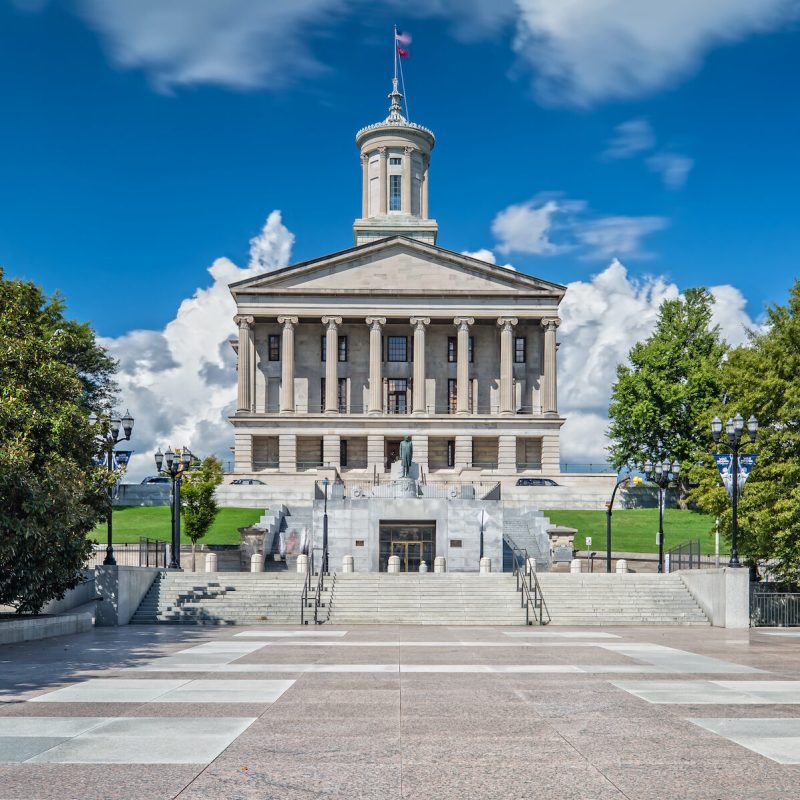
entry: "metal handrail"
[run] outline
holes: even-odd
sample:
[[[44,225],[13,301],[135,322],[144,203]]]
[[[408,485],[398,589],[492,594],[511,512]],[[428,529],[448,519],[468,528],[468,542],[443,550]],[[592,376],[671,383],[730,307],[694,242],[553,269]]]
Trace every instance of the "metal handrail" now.
[[[534,571],[529,568],[530,560],[526,549],[519,548],[510,537],[506,536],[506,540],[511,550],[518,591],[521,595],[521,605],[525,605],[526,613],[526,625],[532,624],[530,618],[531,609],[535,620],[540,625],[547,625],[551,619],[538,579]]]

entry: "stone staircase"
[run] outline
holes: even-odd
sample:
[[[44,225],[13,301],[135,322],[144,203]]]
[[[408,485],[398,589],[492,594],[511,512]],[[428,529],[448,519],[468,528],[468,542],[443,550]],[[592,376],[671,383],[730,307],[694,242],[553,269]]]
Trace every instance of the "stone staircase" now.
[[[300,622],[300,601],[305,576],[294,573],[214,573],[198,574],[175,572],[162,572],[156,579],[131,619],[132,624],[172,623],[181,624],[228,625],[295,624]]]
[[[385,624],[508,625],[525,624],[525,613],[514,577],[506,574],[479,575],[474,573],[418,574],[359,573],[355,574],[338,574],[326,584],[324,618],[331,624]]]
[[[605,625],[609,626],[630,625],[710,625],[709,621],[678,575],[662,574],[609,574],[605,573],[581,574],[546,573],[537,575],[553,625]]]

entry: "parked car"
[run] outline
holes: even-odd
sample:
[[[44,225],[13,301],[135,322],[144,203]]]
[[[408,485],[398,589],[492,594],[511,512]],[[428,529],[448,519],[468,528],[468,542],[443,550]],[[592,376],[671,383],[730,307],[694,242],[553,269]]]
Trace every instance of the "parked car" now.
[[[558,486],[559,484],[552,479],[531,477],[524,477],[518,479],[516,483],[517,486]]]
[[[233,486],[234,485],[265,485],[263,481],[253,478],[241,478],[239,479],[235,479],[231,482]]]
[[[142,480],[141,485],[162,484],[169,484],[171,480],[168,476],[149,476]]]

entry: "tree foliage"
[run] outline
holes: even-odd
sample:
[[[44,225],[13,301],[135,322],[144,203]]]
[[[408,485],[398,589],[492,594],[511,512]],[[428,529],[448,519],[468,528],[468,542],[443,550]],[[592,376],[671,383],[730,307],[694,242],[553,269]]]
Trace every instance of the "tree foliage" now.
[[[755,449],[757,459],[739,502],[739,551],[747,560],[780,559],[779,573],[786,581],[800,583],[800,280],[791,288],[788,305],[769,307],[767,324],[763,332],[750,332],[748,344],[732,351],[722,371],[724,399],[708,410],[706,424],[709,453],[712,447],[708,424],[716,413],[723,421],[739,412],[747,419],[753,413],[760,423]],[[700,485],[691,495],[701,508],[720,517],[721,530],[730,538],[732,515],[731,503],[709,456],[703,467],[697,467],[693,475]],[[743,444],[742,453],[751,450]]]
[[[195,552],[197,542],[204,537],[212,525],[218,513],[218,508],[215,496],[215,489],[223,481],[223,471],[222,462],[214,456],[208,456],[199,465],[185,473],[181,483],[181,512],[183,519],[185,533],[192,543],[192,569],[195,570]]]
[[[114,394],[113,375],[117,366],[97,343],[91,327],[66,319],[62,300],[57,296],[48,298],[36,284],[6,278],[0,268],[0,604],[14,605],[19,613],[38,613],[44,604],[77,585],[91,545],[86,535],[107,512],[109,475],[95,465],[96,433],[88,419],[90,412],[108,409]]]
[[[721,340],[718,327],[711,324],[713,296],[702,287],[686,290],[683,297],[662,302],[654,332],[649,338],[634,345],[629,354],[629,363],[618,367],[609,410],[611,425],[608,433],[612,443],[609,449],[612,462],[618,469],[631,459],[641,465],[646,459],[679,461],[685,469],[707,445],[706,421],[709,409],[717,402],[722,393],[720,368],[728,348]],[[681,500],[687,495],[688,483],[684,478],[681,482]]]

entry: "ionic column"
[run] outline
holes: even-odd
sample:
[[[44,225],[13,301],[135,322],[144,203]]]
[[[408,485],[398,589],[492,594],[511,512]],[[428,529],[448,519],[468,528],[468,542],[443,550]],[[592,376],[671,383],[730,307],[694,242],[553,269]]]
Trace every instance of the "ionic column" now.
[[[362,218],[365,218],[369,217],[369,155],[363,152],[361,156],[362,170]]]
[[[382,370],[382,327],[387,322],[385,317],[366,317],[366,323],[370,326],[369,373],[369,397],[368,414],[381,414],[383,410],[383,393]]]
[[[428,195],[429,175],[429,157],[425,156],[424,160],[422,180],[421,216],[424,219],[428,219],[429,215]]]
[[[382,216],[387,214],[387,200],[388,196],[387,181],[387,147],[378,147],[379,157],[379,212]]]
[[[541,319],[541,324],[544,330],[544,375],[543,414],[557,414],[557,352],[556,331],[561,322],[559,318]]]
[[[468,358],[469,338],[469,327],[474,324],[474,318],[456,317],[453,322],[457,327],[457,385],[456,414],[464,415],[469,413],[469,362]]]
[[[327,415],[339,412],[338,401],[338,327],[342,322],[342,317],[330,317],[326,316],[322,318],[322,324],[327,326],[326,333],[326,365],[324,411]]]
[[[412,167],[412,161],[411,156],[414,150],[414,147],[405,147],[403,151],[403,160],[402,167],[403,173],[402,188],[401,207],[404,214],[412,214],[411,205]]]
[[[283,325],[282,335],[280,413],[294,413],[295,409],[294,390],[294,327],[298,322],[298,316],[280,316],[277,321]]]
[[[412,414],[424,414],[426,410],[426,372],[425,327],[430,324],[430,317],[411,317],[410,322],[414,329],[414,352]]]
[[[514,327],[518,322],[518,318],[506,318],[500,317],[497,321],[498,326],[501,326],[500,341],[500,396],[499,411],[501,415],[513,415],[514,408],[513,385],[513,337]]]
[[[252,384],[251,349],[251,327],[254,322],[254,317],[237,315],[234,319],[239,328],[238,357],[237,384],[237,411],[251,411]]]

